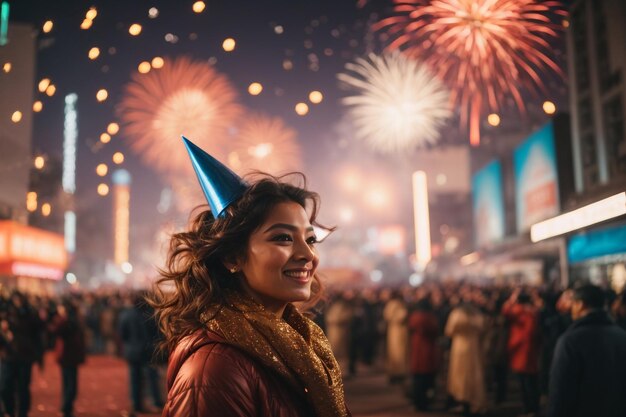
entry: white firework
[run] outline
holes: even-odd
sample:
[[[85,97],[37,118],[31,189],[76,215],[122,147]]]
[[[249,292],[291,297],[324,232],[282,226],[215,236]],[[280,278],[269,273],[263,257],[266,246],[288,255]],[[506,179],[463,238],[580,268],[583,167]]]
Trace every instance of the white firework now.
[[[370,53],[367,59],[359,58],[353,63],[346,64],[346,73],[338,74],[338,79],[351,90],[356,90],[358,94],[342,98],[342,103],[347,106],[349,115],[355,127],[355,136],[374,150],[383,153],[397,153],[410,151],[430,143],[434,143],[440,138],[440,129],[451,115],[449,92],[442,82],[429,70],[418,62],[396,52],[379,56]]]

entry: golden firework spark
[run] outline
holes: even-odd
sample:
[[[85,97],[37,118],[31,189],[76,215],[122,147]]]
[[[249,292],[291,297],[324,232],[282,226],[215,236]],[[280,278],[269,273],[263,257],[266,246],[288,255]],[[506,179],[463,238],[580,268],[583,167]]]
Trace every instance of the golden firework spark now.
[[[285,124],[282,119],[258,114],[251,114],[242,122],[235,139],[232,143],[231,151],[228,156],[227,161],[231,168],[242,175],[253,170],[258,170],[272,174],[280,174],[303,169],[302,164],[301,149],[296,140],[296,132]]]

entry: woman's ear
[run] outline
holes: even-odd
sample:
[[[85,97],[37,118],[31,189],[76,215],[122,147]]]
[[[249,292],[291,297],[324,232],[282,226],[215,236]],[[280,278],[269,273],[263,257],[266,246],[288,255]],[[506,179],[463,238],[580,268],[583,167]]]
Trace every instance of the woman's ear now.
[[[241,269],[240,268],[237,261],[231,258],[229,259],[223,260],[223,264],[226,269],[231,273],[235,273],[239,271]]]

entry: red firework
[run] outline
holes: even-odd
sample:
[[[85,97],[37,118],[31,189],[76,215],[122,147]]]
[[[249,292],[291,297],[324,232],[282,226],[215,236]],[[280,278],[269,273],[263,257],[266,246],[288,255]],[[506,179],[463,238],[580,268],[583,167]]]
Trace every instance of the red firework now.
[[[461,107],[461,122],[465,126],[469,120],[470,144],[477,146],[480,141],[479,123],[484,110],[495,111],[501,108],[504,97],[512,97],[520,111],[526,111],[521,92],[522,88],[535,92],[546,89],[540,74],[547,70],[562,75],[562,71],[549,55],[551,47],[548,41],[557,37],[560,26],[552,22],[550,16],[568,16],[560,1],[519,0],[394,0],[394,16],[381,20],[373,26],[375,30],[386,29],[394,39],[389,48],[402,50],[409,55],[419,58],[432,68],[452,89],[452,99]]]
[[[134,73],[131,81],[125,88],[125,94],[117,110],[124,123],[124,133],[129,142],[131,149],[139,155],[145,163],[149,164],[160,170],[168,172],[191,171],[191,166],[187,152],[181,140],[182,134],[219,159],[225,158],[230,137],[228,132],[243,109],[236,101],[237,95],[226,76],[219,73],[209,64],[202,62],[195,62],[183,57],[171,61],[167,59],[162,69],[155,69],[146,74]]]

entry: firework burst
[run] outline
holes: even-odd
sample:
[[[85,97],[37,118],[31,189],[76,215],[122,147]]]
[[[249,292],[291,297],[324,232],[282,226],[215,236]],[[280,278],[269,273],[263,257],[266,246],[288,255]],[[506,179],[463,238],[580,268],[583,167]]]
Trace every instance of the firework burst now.
[[[401,49],[409,55],[421,59],[446,82],[452,90],[452,99],[461,107],[461,121],[464,126],[469,122],[471,143],[478,146],[480,138],[479,127],[481,115],[489,111],[499,111],[504,97],[512,97],[521,112],[525,109],[520,88],[527,88],[534,92],[546,90],[540,75],[544,70],[562,74],[560,68],[548,55],[552,48],[546,39],[557,38],[559,26],[552,23],[550,15],[567,16],[561,1],[533,0],[394,0],[394,16],[382,20],[373,26],[374,30],[386,29],[394,39],[388,48],[392,50]]]
[[[228,130],[241,112],[241,107],[236,101],[237,95],[227,78],[214,70],[209,64],[192,61],[186,58],[179,58],[173,61],[166,61],[164,67],[146,74],[133,73],[132,80],[125,88],[125,94],[117,110],[124,124],[124,132],[133,151],[137,153],[146,163],[166,172],[189,171],[191,167],[187,153],[181,141],[181,134],[187,136],[199,146],[218,158],[223,157],[229,141]]]
[[[449,93],[443,84],[428,69],[417,62],[398,53],[381,56],[369,55],[368,59],[359,58],[355,62],[346,65],[347,73],[339,74],[338,79],[349,89],[356,90],[359,94],[342,99],[356,128],[355,135],[375,150],[384,153],[411,151],[428,143],[435,143],[439,138],[439,130],[450,116]]]
[[[241,175],[253,170],[258,170],[272,174],[277,174],[302,170],[301,150],[295,138],[297,133],[290,128],[278,117],[270,117],[258,114],[249,114],[241,123],[236,137],[232,142],[227,160],[230,167]]]

